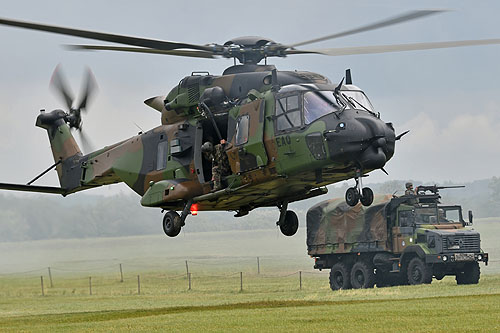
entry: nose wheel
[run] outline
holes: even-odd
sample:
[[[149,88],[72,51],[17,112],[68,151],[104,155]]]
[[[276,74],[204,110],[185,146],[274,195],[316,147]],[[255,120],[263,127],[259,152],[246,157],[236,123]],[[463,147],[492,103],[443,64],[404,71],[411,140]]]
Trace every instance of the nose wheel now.
[[[374,197],[373,191],[368,187],[363,188],[362,183],[362,179],[361,172],[358,170],[355,178],[356,182],[356,186],[349,188],[346,192],[345,197],[346,203],[350,206],[354,206],[361,202],[363,206],[369,206],[373,203]]]

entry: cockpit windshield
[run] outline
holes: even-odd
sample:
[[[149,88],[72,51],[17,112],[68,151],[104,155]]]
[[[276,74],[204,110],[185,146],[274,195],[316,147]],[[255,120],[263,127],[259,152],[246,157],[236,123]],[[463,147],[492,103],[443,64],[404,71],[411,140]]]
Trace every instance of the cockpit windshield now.
[[[346,100],[350,103],[353,108],[359,109],[363,109],[367,111],[374,112],[374,108],[368,98],[364,93],[364,92],[357,90],[344,90],[340,92]]]
[[[340,104],[340,103],[335,96],[333,91],[311,91],[304,94],[304,114],[305,124],[309,124],[321,117],[332,112],[341,111],[345,106]]]

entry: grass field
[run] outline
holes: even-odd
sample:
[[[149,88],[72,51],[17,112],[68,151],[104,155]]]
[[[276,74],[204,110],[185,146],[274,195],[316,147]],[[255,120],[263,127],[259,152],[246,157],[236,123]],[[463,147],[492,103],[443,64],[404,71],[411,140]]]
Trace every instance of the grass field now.
[[[286,238],[271,230],[186,234],[174,239],[156,236],[106,239],[64,240],[0,244],[0,331],[178,331],[381,331],[410,331],[414,332],[443,331],[500,331],[500,249],[496,238],[500,233],[499,224],[493,220],[476,221],[476,227],[483,235],[483,248],[490,253],[492,261],[488,268],[481,264],[482,274],[479,285],[457,286],[452,276],[425,286],[408,286],[332,292],[328,285],[328,272],[312,271],[312,260],[306,255],[304,230],[294,237]],[[186,260],[191,274],[191,291],[186,273]],[[124,282],[120,282],[119,263],[122,263]],[[47,267],[51,267],[53,286],[51,288]],[[41,296],[41,275],[44,280],[44,296]],[[91,276],[92,296],[88,285]],[[140,278],[140,295],[138,288],[138,274]],[[259,260],[260,275],[257,266],[257,256]]]

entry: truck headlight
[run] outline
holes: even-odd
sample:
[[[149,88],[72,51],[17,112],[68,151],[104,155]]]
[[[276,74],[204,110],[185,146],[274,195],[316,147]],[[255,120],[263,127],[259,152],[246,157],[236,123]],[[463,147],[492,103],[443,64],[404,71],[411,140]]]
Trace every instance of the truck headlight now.
[[[448,258],[445,254],[444,256],[443,254],[442,259],[444,262],[448,261]]]
[[[477,258],[480,262],[483,258],[481,254],[480,253],[477,257]]]

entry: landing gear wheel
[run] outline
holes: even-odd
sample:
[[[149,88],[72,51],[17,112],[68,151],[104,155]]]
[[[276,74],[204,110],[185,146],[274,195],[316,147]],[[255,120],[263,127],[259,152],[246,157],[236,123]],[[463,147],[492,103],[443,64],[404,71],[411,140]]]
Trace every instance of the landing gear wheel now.
[[[375,281],[375,276],[373,267],[367,263],[363,261],[358,261],[353,265],[350,276],[352,288],[356,289],[365,288],[373,288]]]
[[[168,211],[165,215],[163,219],[163,229],[166,235],[170,237],[174,237],[178,235],[180,233],[181,229],[181,219],[178,213],[174,211]]]
[[[356,205],[359,201],[359,197],[360,197],[356,187],[351,187],[346,191],[345,198],[347,204],[352,207]]]
[[[299,223],[296,213],[290,210],[286,210],[285,216],[284,223],[280,225],[280,229],[282,233],[286,236],[292,236],[297,232]]]
[[[480,276],[480,270],[479,263],[475,262],[471,262],[473,263],[467,263],[464,267],[462,271],[457,272],[456,276],[456,280],[458,285],[471,284],[476,284],[479,282]]]
[[[348,266],[344,263],[340,262],[333,265],[331,269],[329,281],[330,281],[330,287],[333,291],[342,289],[343,290],[347,289],[351,289],[350,272]]]
[[[416,258],[411,259],[409,263],[407,272],[408,276],[408,281],[410,285],[429,284],[432,282],[432,271],[431,267],[425,264],[423,260],[418,257],[414,257]]]
[[[362,195],[360,199],[361,203],[365,206],[369,206],[373,203],[374,197],[373,191],[370,188],[366,187],[362,189]]]

